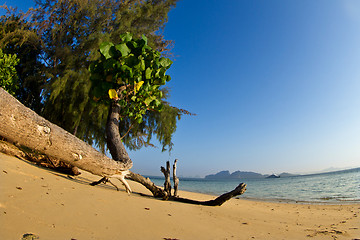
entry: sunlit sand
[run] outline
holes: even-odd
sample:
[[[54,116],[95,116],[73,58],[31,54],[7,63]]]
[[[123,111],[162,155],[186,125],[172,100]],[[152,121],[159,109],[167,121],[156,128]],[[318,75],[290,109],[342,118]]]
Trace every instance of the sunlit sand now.
[[[33,234],[42,239],[218,239],[352,239],[360,237],[359,217],[360,204],[342,205],[310,205],[251,201],[239,199],[232,199],[220,207],[207,207],[160,200],[152,198],[147,190],[140,185],[130,181],[131,188],[135,191],[130,195],[125,192],[124,187],[119,184],[120,191],[116,191],[113,186],[104,184],[93,187],[88,184],[100,177],[84,172],[73,180],[65,175],[35,166],[30,163],[0,153],[0,239],[20,239],[26,234]],[[201,200],[207,200],[213,196],[187,192],[180,192],[180,196]]]

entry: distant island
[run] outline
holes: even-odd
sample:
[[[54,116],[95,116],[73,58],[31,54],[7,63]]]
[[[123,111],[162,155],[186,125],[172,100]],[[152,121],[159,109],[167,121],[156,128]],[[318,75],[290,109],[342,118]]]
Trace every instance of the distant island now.
[[[254,172],[248,171],[236,171],[232,173],[231,174],[228,170],[224,171],[221,171],[215,174],[212,174],[205,176],[205,179],[210,179],[208,180],[215,179],[251,179],[272,178],[287,177],[298,176],[302,176],[306,175],[308,176],[315,175],[330,174],[340,172],[359,171],[360,167],[355,167],[357,168],[352,168],[334,171],[328,172],[322,172],[306,174],[295,174],[287,173],[285,172],[278,175],[276,174],[262,174]]]
[[[268,178],[280,178],[281,176],[280,175],[272,174],[272,175],[265,177]]]
[[[259,173],[248,171],[236,171],[232,173],[231,173],[227,170],[225,171],[221,171],[215,174],[212,174],[205,176],[205,179],[247,179],[252,178],[250,179],[259,178],[272,178],[297,176],[296,174],[284,173],[282,173],[278,175],[272,174],[273,175],[267,174],[264,175]]]

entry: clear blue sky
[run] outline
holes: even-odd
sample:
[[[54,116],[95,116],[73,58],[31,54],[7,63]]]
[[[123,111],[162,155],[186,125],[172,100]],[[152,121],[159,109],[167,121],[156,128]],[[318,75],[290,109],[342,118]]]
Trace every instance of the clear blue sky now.
[[[173,50],[175,61],[169,72],[173,79],[169,84],[172,90],[171,102],[176,106],[186,109],[197,114],[197,116],[183,118],[179,123],[174,139],[175,146],[171,153],[161,153],[161,148],[155,149],[147,148],[130,154],[134,162],[134,171],[144,174],[159,175],[159,168],[168,160],[179,159],[178,174],[186,176],[202,176],[222,170],[240,171],[253,171],[263,173],[298,172],[309,172],[334,167],[360,167],[360,1],[352,0],[293,0],[259,0],[255,1],[243,0],[181,0],[169,15],[169,19],[164,32],[166,38],[176,41]],[[32,5],[31,1],[8,1],[8,5],[16,5],[22,8]]]

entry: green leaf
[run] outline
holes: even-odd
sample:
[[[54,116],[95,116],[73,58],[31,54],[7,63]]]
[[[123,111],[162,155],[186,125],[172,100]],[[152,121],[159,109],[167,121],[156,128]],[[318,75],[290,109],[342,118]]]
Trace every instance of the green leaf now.
[[[160,58],[159,62],[161,66],[166,67],[164,68],[168,68],[173,62],[168,58],[165,58],[164,57]]]
[[[103,42],[100,46],[100,51],[103,56],[107,59],[111,58],[113,56],[110,53],[110,48],[114,46],[114,44],[110,42]]]
[[[146,66],[145,64],[145,60],[143,59],[141,59],[141,70],[144,71]]]
[[[143,121],[142,116],[141,118],[137,118],[137,123],[139,124]]]
[[[145,47],[146,45],[146,41],[144,39],[140,39],[138,42],[137,40],[138,48],[142,48],[141,49]]]
[[[142,38],[145,42],[145,46],[146,45],[148,44],[148,40],[146,36],[145,36],[143,33]]]
[[[165,68],[161,68],[159,73],[159,77],[164,77],[166,72],[166,69]]]
[[[155,106],[159,106],[161,103],[162,102],[158,99],[154,99],[153,103]]]
[[[137,57],[132,54],[130,54],[125,60],[126,65],[130,67],[131,68],[140,63],[140,61]]]
[[[159,78],[160,76],[159,72],[160,74],[160,69],[158,69],[157,71],[156,69],[155,78]]]
[[[132,34],[128,32],[121,34],[120,37],[121,41],[124,42],[128,42],[132,40]]]
[[[150,105],[151,102],[157,98],[155,96],[151,96],[147,98],[144,100],[144,102],[146,105],[146,106]]]
[[[127,42],[127,46],[131,49],[136,49],[138,46],[137,42],[133,41],[129,41],[131,42]]]
[[[148,68],[145,70],[145,78],[147,79],[151,79],[151,77],[152,69]]]
[[[131,51],[127,46],[125,43],[121,43],[123,44],[119,44],[114,47],[119,51],[120,51],[122,57],[127,56]]]

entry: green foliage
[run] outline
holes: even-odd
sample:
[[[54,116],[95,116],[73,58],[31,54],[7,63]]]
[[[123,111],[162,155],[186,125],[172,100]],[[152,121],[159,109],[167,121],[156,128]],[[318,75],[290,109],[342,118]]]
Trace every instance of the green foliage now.
[[[41,92],[45,82],[44,66],[40,60],[41,48],[40,38],[31,27],[31,23],[26,20],[27,15],[22,13],[18,14],[15,12],[11,12],[8,8],[8,15],[0,16],[0,48],[2,48],[4,53],[8,54],[17,55],[19,62],[16,67],[18,78],[18,83],[19,87],[16,91],[14,96],[24,104],[39,113],[40,113],[43,105],[42,102]]]
[[[15,67],[18,64],[19,60],[16,55],[4,54],[2,50],[0,48],[0,87],[4,88],[6,91],[15,96],[15,91],[19,88],[18,83],[18,78],[17,73]]]
[[[147,45],[147,39],[144,35],[139,39],[133,39],[131,33],[126,33],[120,36],[121,43],[116,45],[110,42],[105,42],[100,45],[101,58],[90,65],[91,79],[93,83],[92,91],[93,97],[96,101],[102,100],[106,101],[110,99],[116,101],[121,105],[122,109],[120,114],[122,118],[128,117],[141,124],[143,115],[148,111],[161,111],[163,107],[161,100],[163,93],[159,88],[171,79],[166,73],[167,69],[171,66],[172,62],[169,58],[161,57],[160,53]]]
[[[51,121],[89,143],[97,145],[101,150],[105,151],[105,129],[109,106],[102,101],[95,103],[90,96],[91,85],[89,67],[91,62],[98,59],[102,54],[98,51],[100,43],[105,42],[119,43],[114,48],[123,55],[127,55],[135,45],[121,45],[120,39],[120,35],[125,32],[132,32],[135,38],[141,38],[142,34],[147,35],[147,45],[166,56],[173,42],[164,39],[162,31],[167,21],[167,15],[171,8],[175,7],[177,0],[84,0],[36,0],[36,8],[23,15],[10,10],[6,15],[0,17],[0,47],[8,54],[17,54],[20,61],[16,68],[19,78],[20,87],[16,95],[19,100]],[[167,95],[163,93],[162,102],[164,107],[162,112],[146,111],[142,123],[138,123],[125,116],[121,122],[121,136],[127,134],[122,141],[131,149],[138,149],[143,146],[151,145],[150,140],[154,135],[159,140],[163,147],[171,146],[171,137],[176,128],[176,119],[185,112],[180,109],[170,107],[168,103],[164,102]],[[104,84],[104,89],[98,89],[103,93],[107,94],[110,87]],[[145,79],[149,79],[153,73],[146,69]],[[161,119],[169,109],[171,117]],[[145,86],[138,83],[135,87],[141,89]],[[152,104],[149,98],[145,104]]]
[[[101,42],[119,42],[121,34],[128,31],[133,33],[136,38],[144,34],[148,37],[148,45],[161,52],[168,50],[171,42],[163,39],[161,31],[167,20],[167,15],[170,9],[175,6],[176,0],[164,0],[160,1],[154,0],[95,0],[91,1],[85,0],[36,0],[38,8],[33,11],[32,23],[43,44],[43,50],[42,57],[47,66],[46,71],[47,81],[43,93],[45,105],[43,114],[46,118],[91,144],[96,143],[101,150],[105,149],[105,130],[108,108],[107,104],[96,104],[89,98],[91,82],[89,78],[89,64],[100,57],[99,46]],[[100,90],[106,93],[109,88],[105,88]],[[126,48],[118,51],[125,52]]]

